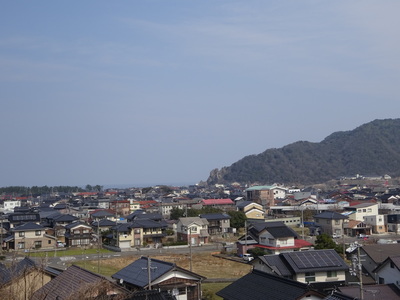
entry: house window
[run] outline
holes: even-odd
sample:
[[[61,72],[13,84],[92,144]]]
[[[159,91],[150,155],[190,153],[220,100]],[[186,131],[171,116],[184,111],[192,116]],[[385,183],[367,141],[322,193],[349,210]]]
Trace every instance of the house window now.
[[[327,271],[327,277],[329,278],[333,277],[337,277],[337,271]]]
[[[35,248],[37,249],[42,247],[42,241],[35,241],[34,244]]]
[[[25,242],[18,242],[18,249],[25,249]]]
[[[340,225],[340,220],[335,220],[335,225]]]
[[[21,231],[20,233],[19,231],[19,237],[24,237],[25,236],[25,232]]]
[[[283,245],[287,245],[287,239],[282,239],[281,241],[280,239],[280,244]]]
[[[136,234],[140,234],[140,229],[135,229],[134,232]]]
[[[315,272],[306,272],[305,275],[305,281],[308,282],[315,282]]]
[[[87,233],[85,234],[89,233],[89,229],[84,229],[83,232],[84,234]]]
[[[35,236],[40,236],[41,234],[41,230],[36,230],[35,232]]]
[[[326,224],[330,224],[330,220],[326,220]]]
[[[51,240],[48,240],[48,244],[51,244]]]
[[[393,262],[390,262],[390,268],[395,268],[395,266]]]

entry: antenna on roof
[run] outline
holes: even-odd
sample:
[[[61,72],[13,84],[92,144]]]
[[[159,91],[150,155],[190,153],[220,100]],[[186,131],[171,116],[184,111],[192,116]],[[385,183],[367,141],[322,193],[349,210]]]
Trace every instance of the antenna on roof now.
[[[148,275],[148,290],[151,290],[152,286],[151,288],[151,271],[152,269],[156,269],[158,267],[151,267],[151,261],[150,257],[147,257],[147,267],[141,269],[147,269]]]

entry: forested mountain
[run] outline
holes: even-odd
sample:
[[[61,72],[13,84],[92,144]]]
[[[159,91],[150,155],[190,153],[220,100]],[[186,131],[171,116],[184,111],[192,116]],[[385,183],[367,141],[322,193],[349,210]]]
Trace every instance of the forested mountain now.
[[[341,176],[358,174],[367,175],[382,175],[387,174],[393,177],[400,176],[400,119],[385,119],[372,121],[353,130],[333,133],[318,143],[299,141],[277,149],[269,149],[260,154],[247,156],[234,163],[230,166],[212,170],[207,181],[208,184],[237,182],[246,183],[259,182],[265,184],[278,182],[288,184],[310,184],[324,182]]]

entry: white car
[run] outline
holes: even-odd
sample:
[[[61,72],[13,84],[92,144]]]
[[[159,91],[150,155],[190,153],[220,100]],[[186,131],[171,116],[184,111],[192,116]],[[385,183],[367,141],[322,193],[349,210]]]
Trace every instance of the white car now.
[[[254,258],[251,254],[245,253],[244,255],[243,253],[243,258],[244,260],[249,262],[253,260]]]

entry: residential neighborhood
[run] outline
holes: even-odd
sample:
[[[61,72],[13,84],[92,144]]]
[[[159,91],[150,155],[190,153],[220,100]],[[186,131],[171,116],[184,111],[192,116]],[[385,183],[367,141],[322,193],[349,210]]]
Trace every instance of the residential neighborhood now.
[[[372,185],[352,185],[347,181],[331,190],[312,188],[285,187],[281,184],[242,186],[237,183],[230,185],[174,187],[158,186],[147,188],[112,189],[74,193],[58,193],[35,195],[1,195],[1,257],[21,257],[20,270],[4,262],[0,268],[1,289],[19,290],[13,284],[21,285],[21,274],[34,274],[43,278],[41,283],[25,284],[31,299],[44,299],[45,295],[55,295],[54,299],[61,299],[56,287],[63,278],[85,277],[90,283],[107,282],[107,292],[126,299],[145,297],[176,297],[170,299],[202,299],[202,284],[206,277],[192,270],[179,267],[172,261],[163,261],[144,256],[107,278],[90,270],[72,265],[60,270],[49,265],[39,266],[28,255],[49,251],[58,252],[70,249],[104,249],[117,253],[139,252],[148,249],[173,249],[183,246],[190,251],[209,245],[222,245],[222,250],[212,253],[222,259],[250,265],[252,272],[235,281],[216,294],[224,299],[246,299],[244,285],[259,281],[265,284],[253,288],[260,296],[251,299],[289,299],[295,295],[299,299],[363,299],[369,299],[367,289],[374,289],[400,297],[400,236],[400,186],[387,186],[384,180],[378,180]],[[275,298],[268,287],[278,285],[288,290],[288,298]],[[364,288],[355,291],[354,281]],[[16,299],[29,299],[20,294]],[[99,295],[105,291],[97,290]]]

